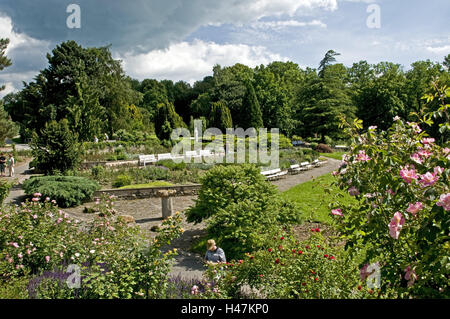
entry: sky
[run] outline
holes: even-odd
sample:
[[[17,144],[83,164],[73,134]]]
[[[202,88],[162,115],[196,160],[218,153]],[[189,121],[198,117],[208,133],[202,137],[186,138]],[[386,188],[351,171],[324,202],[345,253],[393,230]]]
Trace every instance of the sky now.
[[[340,53],[337,62],[350,66],[356,62],[363,60],[373,63],[388,61],[401,64],[407,69],[413,61],[426,60],[441,62],[450,52],[450,0],[103,0],[0,0],[0,38],[9,38],[11,42],[6,53],[14,64],[0,72],[0,85],[7,85],[0,97],[23,88],[22,81],[29,82],[43,69],[47,67],[46,55],[60,43],[67,40],[74,40],[84,46],[101,46],[110,45],[114,57],[120,60],[127,75],[140,80],[147,78],[181,80],[192,83],[212,74],[213,65],[227,66],[241,63],[253,67],[275,61],[293,61],[303,68],[307,67],[316,68],[327,51],[331,49]],[[68,10],[70,4],[76,4],[80,10],[79,20],[74,19],[74,11]],[[69,28],[71,22],[79,22],[79,28]]]

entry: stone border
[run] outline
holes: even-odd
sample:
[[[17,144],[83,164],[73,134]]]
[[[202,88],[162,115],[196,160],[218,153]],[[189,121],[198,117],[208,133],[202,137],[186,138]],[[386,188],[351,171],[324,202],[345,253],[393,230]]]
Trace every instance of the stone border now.
[[[201,184],[195,184],[193,185],[183,185],[175,186],[155,187],[144,188],[128,189],[116,189],[102,190],[94,192],[93,197],[101,197],[102,194],[111,195],[115,196],[118,200],[128,200],[148,198],[159,198],[158,192],[166,190],[176,190],[176,196],[186,196],[197,195],[201,187]]]

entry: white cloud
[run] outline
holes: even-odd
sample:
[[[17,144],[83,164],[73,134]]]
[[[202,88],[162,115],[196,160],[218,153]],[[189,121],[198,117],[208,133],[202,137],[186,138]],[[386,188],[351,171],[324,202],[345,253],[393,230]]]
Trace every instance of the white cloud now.
[[[426,50],[435,54],[440,54],[438,55],[446,54],[450,54],[450,45],[446,45],[444,46],[436,47],[432,47],[430,46],[426,47]]]
[[[315,20],[308,22],[303,22],[295,20],[285,20],[283,21],[268,21],[264,22],[260,21],[253,23],[250,26],[253,28],[269,29],[278,30],[288,27],[306,27],[308,26],[325,28],[328,26],[326,24],[319,20]]]
[[[273,53],[261,46],[250,46],[242,44],[219,44],[212,42],[205,42],[200,40],[196,40],[191,43],[183,42],[171,45],[167,50],[154,50],[147,53],[134,55],[130,53],[119,57],[123,60],[123,65],[126,72],[131,76],[141,80],[145,78],[168,79],[176,81],[183,80],[192,83],[212,73],[212,69],[215,64],[219,64],[222,66],[228,66],[240,63],[253,67],[262,64],[266,64],[275,60],[282,61],[286,61],[288,59]]]

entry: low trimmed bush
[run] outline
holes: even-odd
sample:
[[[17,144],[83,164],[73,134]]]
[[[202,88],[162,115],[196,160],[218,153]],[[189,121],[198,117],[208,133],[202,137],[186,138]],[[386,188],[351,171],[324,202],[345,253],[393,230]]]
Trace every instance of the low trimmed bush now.
[[[71,207],[80,205],[83,202],[90,199],[95,191],[100,188],[97,182],[82,177],[68,176],[45,176],[41,177],[33,177],[23,183],[23,188],[28,196],[33,196],[34,193],[41,193],[43,198],[49,197],[51,200],[55,200],[60,207]]]
[[[12,186],[11,183],[8,182],[4,180],[0,180],[0,206],[1,206],[4,200],[5,200],[9,193],[11,186]]]
[[[332,148],[325,144],[318,144],[315,148],[316,151],[322,153],[333,153]]]
[[[125,175],[121,175],[117,176],[113,184],[114,187],[120,187],[127,186],[132,184],[132,179],[129,175],[123,174]]]

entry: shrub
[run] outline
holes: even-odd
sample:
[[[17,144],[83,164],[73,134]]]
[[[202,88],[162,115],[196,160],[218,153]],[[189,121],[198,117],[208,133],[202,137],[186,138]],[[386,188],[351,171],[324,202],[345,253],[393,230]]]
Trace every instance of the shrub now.
[[[355,196],[359,203],[351,206],[342,205],[337,201],[333,203],[331,208],[338,209],[341,216],[335,216],[338,228],[345,237],[348,247],[367,248],[367,258],[361,266],[376,262],[380,264],[382,279],[381,286],[383,293],[388,289],[394,289],[394,297],[428,297],[449,298],[448,282],[450,259],[448,244],[448,235],[450,231],[449,206],[450,149],[439,146],[422,131],[421,126],[432,124],[429,120],[422,123],[405,123],[397,117],[393,126],[386,132],[378,132],[372,126],[366,134],[361,134],[362,125],[360,121],[355,121],[347,130],[354,139],[350,152],[345,158],[339,170],[333,174],[337,176],[339,186]]]
[[[316,151],[320,153],[333,153],[332,148],[325,144],[319,144],[315,147],[315,151]]]
[[[97,180],[101,179],[104,176],[105,172],[105,168],[102,166],[98,165],[91,168],[91,175]]]
[[[12,186],[12,184],[5,180],[1,179],[0,182],[0,206],[2,205],[4,201],[7,197],[9,193],[10,189]]]
[[[43,177],[33,177],[27,180],[23,184],[23,189],[28,196],[32,196],[36,193],[40,193],[44,198],[48,197],[57,202],[60,207],[67,207],[78,206],[84,201],[89,200],[94,192],[100,188],[97,182],[82,177],[66,176],[45,176]]]
[[[296,241],[293,237],[285,233],[281,233],[271,238],[263,249],[247,253],[240,261],[232,261],[224,265],[210,266],[206,274],[207,278],[216,280],[215,284],[218,290],[232,298],[243,297],[240,293],[244,285],[248,285],[254,291],[258,291],[256,297],[274,299],[306,299],[355,298],[367,298],[371,296],[368,287],[362,288],[359,276],[357,259],[352,259],[342,249],[329,247],[320,234],[314,235],[311,239],[301,242]]]
[[[217,166],[208,171],[201,179],[202,185],[198,198],[194,206],[188,209],[186,213],[188,222],[198,223],[202,221],[207,220],[209,234],[222,246],[227,250],[227,254],[230,258],[241,256],[246,250],[259,248],[267,231],[271,230],[275,231],[294,222],[299,221],[298,212],[294,205],[279,199],[276,187],[265,181],[256,165],[241,165]]]
[[[172,160],[161,160],[157,162],[156,165],[160,165],[165,167],[171,170],[181,170],[186,169],[186,163],[184,162],[176,163]]]
[[[31,145],[35,159],[33,161],[33,165],[36,169],[45,173],[45,174],[49,174],[54,170],[58,170],[63,173],[66,171],[77,167],[80,161],[81,152],[77,139],[77,134],[69,130],[68,121],[64,119],[59,122],[54,121],[45,124],[45,127],[41,130],[39,135],[34,133]]]
[[[124,175],[126,174],[117,176],[115,180],[114,181],[113,186],[118,188],[121,187],[129,185],[131,185],[132,181],[132,178],[128,175]]]

